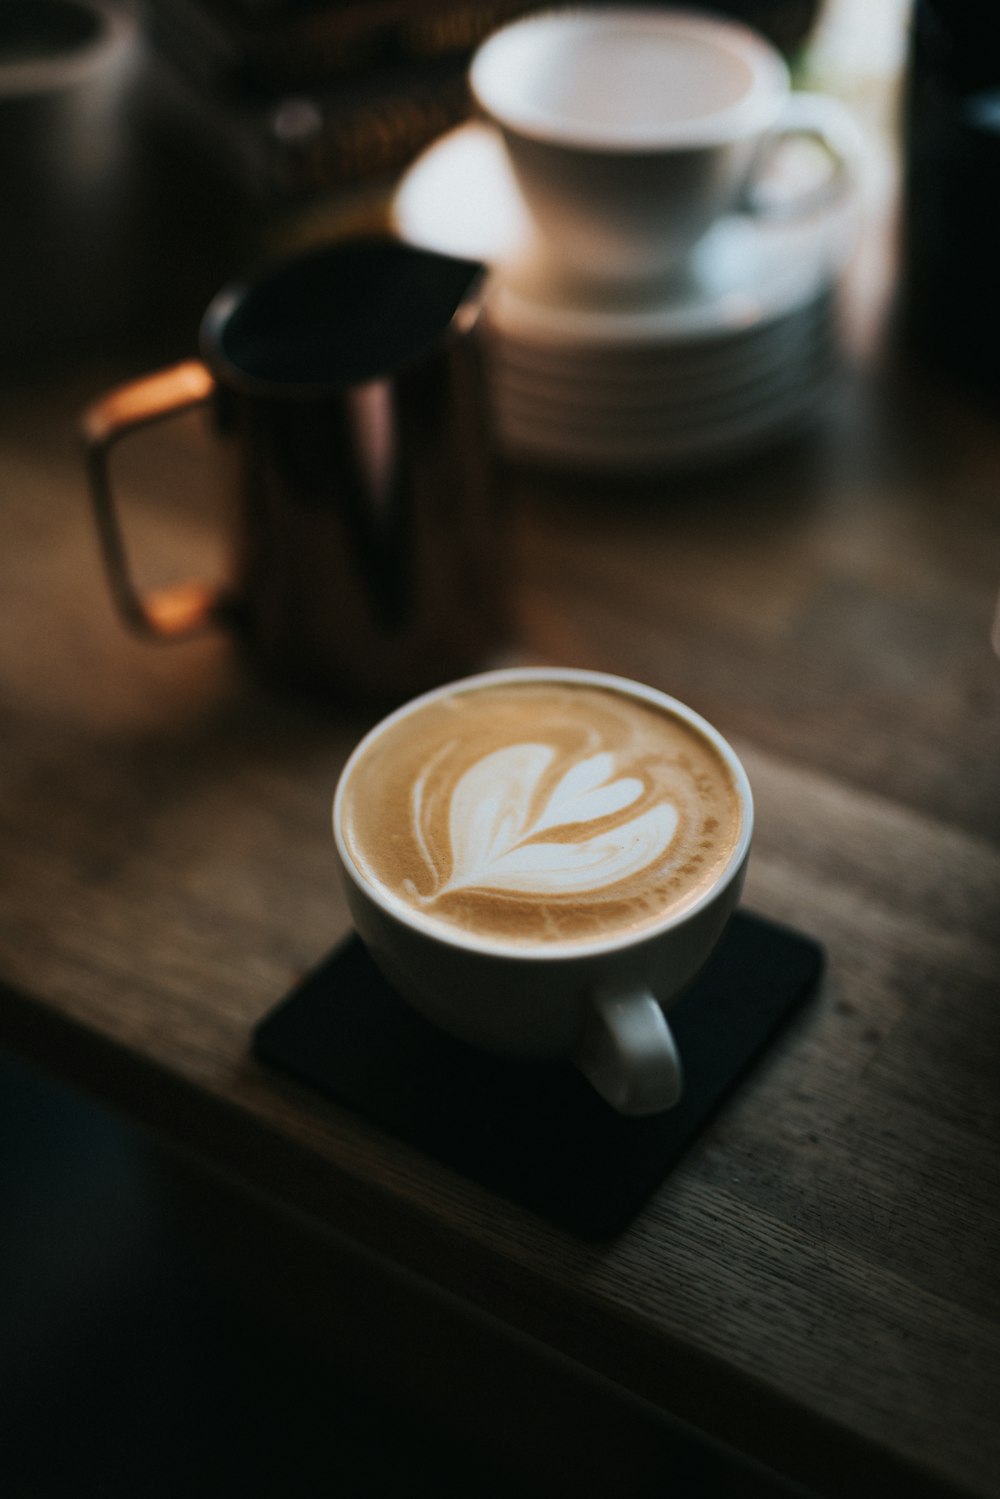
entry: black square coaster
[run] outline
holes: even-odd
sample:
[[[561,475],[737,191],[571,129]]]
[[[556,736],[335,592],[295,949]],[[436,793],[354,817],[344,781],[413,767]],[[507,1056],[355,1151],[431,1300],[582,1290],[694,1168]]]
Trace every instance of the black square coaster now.
[[[516,1062],[482,1053],[422,1020],[386,983],[356,936],[349,939],[257,1025],[253,1045],[258,1058],[313,1086],[471,1178],[589,1240],[608,1237],[623,1229],[769,1043],[780,1025],[813,989],[823,965],[823,952],[813,940],[742,911],[733,916],[711,960],[692,987],[670,1008],[670,1020],[686,1073],[682,1103],[667,1113],[638,1119],[617,1115],[569,1064]]]

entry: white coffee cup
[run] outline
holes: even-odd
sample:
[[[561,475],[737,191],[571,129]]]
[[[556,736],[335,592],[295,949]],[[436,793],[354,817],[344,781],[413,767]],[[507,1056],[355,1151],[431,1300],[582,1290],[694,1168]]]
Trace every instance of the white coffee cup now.
[[[444,686],[413,700],[376,725],[354,750],[338,781],[333,810],[334,837],[353,923],[375,962],[400,995],[427,1019],[466,1042],[496,1053],[527,1059],[570,1059],[612,1107],[624,1114],[645,1116],[677,1104],[683,1087],[681,1063],[664,1010],[699,972],[714,948],[738,900],[749,854],[753,823],[752,793],[740,760],[718,731],[692,710],[659,691],[617,676],[565,668],[517,668],[487,673]],[[732,784],[738,819],[733,848],[711,884],[693,904],[673,910],[635,930],[619,930],[599,941],[549,941],[528,946],[481,935],[430,917],[385,889],[352,853],[345,832],[345,794],[356,768],[377,748],[384,735],[406,725],[429,704],[483,688],[526,683],[595,687],[666,712],[708,743]]]
[[[821,191],[804,191],[795,211],[809,211],[842,191],[858,153],[858,135],[848,112],[828,96],[792,92],[782,57],[763,36],[737,23],[685,10],[590,7],[535,13],[506,25],[486,39],[473,58],[468,79],[479,110],[501,135],[534,232],[518,272],[550,283],[607,292],[650,288],[674,276],[715,221],[730,210],[769,211],[753,189],[777,143],[792,134],[819,140],[835,164]]]

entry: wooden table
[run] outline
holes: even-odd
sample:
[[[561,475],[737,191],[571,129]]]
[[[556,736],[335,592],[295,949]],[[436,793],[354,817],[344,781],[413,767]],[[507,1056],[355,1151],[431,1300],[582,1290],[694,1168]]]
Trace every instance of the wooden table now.
[[[0,408],[0,1041],[92,1091],[200,1162],[213,1183],[202,1202],[236,1277],[340,1346],[346,1359],[522,1461],[555,1492],[637,1493],[658,1474],[665,1414],[821,1493],[1000,1494],[1000,665],[988,643],[1000,581],[1000,431],[995,414],[880,355],[879,300],[861,296],[852,311],[850,364],[843,389],[811,441],[715,478],[620,489],[517,475],[514,650],[527,658],[620,671],[671,691],[715,721],[745,757],[759,808],[746,905],[818,937],[829,955],[822,991],[620,1238],[596,1246],[575,1240],[251,1060],[251,1027],[348,929],[328,832],[330,795],[343,758],[369,720],[362,710],[283,699],[250,681],[224,637],[161,649],[130,639],[111,614],[86,504],[74,422],[83,402],[136,363],[7,387]],[[220,526],[207,435],[194,417],[129,458],[135,546],[154,571],[218,562]]]

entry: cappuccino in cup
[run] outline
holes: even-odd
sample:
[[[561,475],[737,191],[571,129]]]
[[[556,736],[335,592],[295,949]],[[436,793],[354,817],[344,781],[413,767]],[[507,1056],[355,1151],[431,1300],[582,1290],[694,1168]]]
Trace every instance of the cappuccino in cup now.
[[[354,766],[343,793],[342,832],[349,854],[363,876],[389,900],[420,918],[479,938],[530,947],[552,943],[585,944],[642,930],[691,906],[717,882],[741,836],[742,812],[732,773],[716,746],[692,724],[659,706],[589,682],[514,680],[446,693],[384,729]]]
[[[645,1115],[673,1106],[682,1094],[682,1069],[664,1009],[705,964],[738,900],[752,837],[752,797],[743,766],[721,735],[699,715],[665,694],[615,676],[562,668],[521,668],[488,673],[437,689],[394,712],[363,739],[345,765],[334,799],[334,833],[350,911],[373,960],[404,999],[434,1024],[477,1046],[519,1058],[571,1060],[613,1109]]]

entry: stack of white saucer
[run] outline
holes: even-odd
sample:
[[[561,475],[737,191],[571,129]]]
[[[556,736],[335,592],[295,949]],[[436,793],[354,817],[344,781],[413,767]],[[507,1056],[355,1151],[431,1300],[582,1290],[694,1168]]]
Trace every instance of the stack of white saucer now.
[[[426,247],[482,260],[492,267],[486,309],[495,410],[501,446],[512,457],[569,468],[637,473],[697,469],[742,457],[797,432],[820,415],[842,368],[838,292],[857,226],[857,193],[844,195],[834,204],[804,217],[770,218],[737,213],[721,218],[698,245],[684,274],[654,298],[628,304],[574,301],[529,283],[521,249],[528,233],[526,213],[495,130],[469,123],[432,146],[407,174],[394,200],[395,225],[402,236]]]
[[[837,375],[840,356],[834,269],[815,254],[787,258],[776,241],[749,221],[722,222],[698,251],[696,268],[684,287],[658,305],[625,311],[546,305],[498,281],[488,307],[493,338],[492,366],[499,427],[507,449],[534,458],[638,470],[693,466],[741,455],[795,430],[820,410]]]

